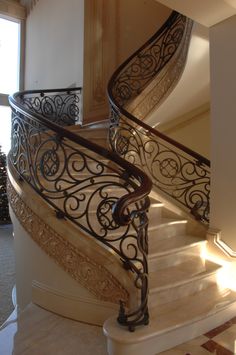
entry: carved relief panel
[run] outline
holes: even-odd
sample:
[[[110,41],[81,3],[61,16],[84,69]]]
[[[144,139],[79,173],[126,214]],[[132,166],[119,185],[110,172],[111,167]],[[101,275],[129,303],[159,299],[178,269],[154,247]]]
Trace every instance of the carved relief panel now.
[[[83,114],[84,118],[83,124],[101,119],[105,119],[108,118],[108,111],[109,113],[106,91],[108,81],[111,75],[117,66],[117,49],[118,27],[117,23],[118,13],[118,1],[116,0],[111,1],[103,0],[85,0],[85,20],[84,29],[85,33],[84,38],[84,79],[83,92],[84,110]]]

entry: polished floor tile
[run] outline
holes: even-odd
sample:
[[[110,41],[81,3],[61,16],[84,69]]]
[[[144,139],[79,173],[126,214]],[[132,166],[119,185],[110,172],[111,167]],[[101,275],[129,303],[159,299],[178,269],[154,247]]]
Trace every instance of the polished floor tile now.
[[[93,326],[60,317],[33,304],[28,306],[24,312],[18,315],[16,309],[0,329],[0,355],[55,355],[107,355],[106,344],[106,339],[103,334],[101,327]],[[232,318],[231,320],[203,335],[183,344],[181,344],[172,349],[160,353],[160,355],[229,355],[236,354],[235,348],[236,340],[236,318]]]

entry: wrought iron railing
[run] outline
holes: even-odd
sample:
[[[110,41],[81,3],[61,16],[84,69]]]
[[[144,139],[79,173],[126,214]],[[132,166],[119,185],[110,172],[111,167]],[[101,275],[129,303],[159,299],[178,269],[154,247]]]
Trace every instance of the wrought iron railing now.
[[[147,175],[117,155],[97,145],[90,142],[78,135],[59,126],[63,121],[64,113],[57,119],[58,112],[62,112],[62,103],[66,102],[65,108],[69,113],[73,112],[72,117],[77,117],[78,110],[74,105],[80,103],[77,94],[60,90],[54,90],[55,95],[51,106],[51,92],[47,91],[33,92],[21,92],[10,97],[10,104],[12,108],[12,146],[9,156],[9,162],[21,180],[27,183],[50,205],[54,208],[57,217],[71,220],[86,233],[110,248],[117,254],[126,269],[132,271],[135,275],[135,286],[141,291],[140,304],[134,311],[128,312],[122,299],[120,302],[120,313],[118,319],[120,323],[128,326],[131,331],[138,325],[148,323],[148,309],[147,305],[148,283],[147,273],[148,275],[147,256],[148,250],[147,233],[148,219],[146,213],[149,206],[148,195],[151,189],[152,184]],[[69,100],[72,94],[73,100]],[[68,101],[72,105],[68,107]]]
[[[38,90],[28,91],[23,92],[20,97],[21,101],[25,108],[29,109],[31,113],[35,113],[39,114],[53,122],[61,126],[66,126],[73,125],[80,122],[81,105],[82,103],[81,96],[82,88],[67,88],[69,89],[44,90],[39,92]]]
[[[173,12],[164,25],[151,39],[120,66],[113,75],[108,86],[108,92],[111,110],[110,123],[110,143],[113,150],[128,161],[139,167],[149,175],[155,188],[172,198],[191,212],[199,220],[208,223],[209,219],[210,168],[210,163],[207,159],[147,125],[129,111],[130,103],[155,79],[158,75],[162,76],[162,72],[186,41],[189,37],[189,31],[185,30],[191,26],[185,16]]]

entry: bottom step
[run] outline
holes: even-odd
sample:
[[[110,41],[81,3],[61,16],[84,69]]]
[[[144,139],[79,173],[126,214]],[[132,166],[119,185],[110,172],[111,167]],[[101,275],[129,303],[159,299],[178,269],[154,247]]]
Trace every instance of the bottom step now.
[[[221,290],[216,286],[212,286],[190,297],[185,297],[155,309],[155,314],[152,314],[149,326],[138,327],[133,334],[126,329],[118,325],[114,317],[106,321],[104,325],[104,332],[108,339],[108,349],[109,355],[154,355],[194,338],[212,329],[233,317],[236,312],[236,293],[228,289]]]

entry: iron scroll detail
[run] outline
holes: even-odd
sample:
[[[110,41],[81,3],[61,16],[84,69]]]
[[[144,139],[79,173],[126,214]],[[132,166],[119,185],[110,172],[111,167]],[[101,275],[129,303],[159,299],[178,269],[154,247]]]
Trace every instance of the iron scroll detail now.
[[[115,152],[132,164],[144,170],[152,180],[154,188],[174,199],[178,204],[186,209],[197,219],[205,223],[209,223],[210,175],[210,164],[209,160],[151,127],[137,117],[144,119],[148,109],[139,106],[137,110],[137,97],[142,96],[143,91],[148,98],[147,87],[154,79],[158,82],[164,81],[164,86],[154,93],[157,99],[149,98],[153,105],[159,105],[170,90],[171,82],[176,83],[175,76],[168,78],[168,69],[172,70],[172,64],[178,67],[178,59],[183,49],[187,52],[187,45],[185,41],[189,41],[192,22],[183,15],[173,12],[161,29],[148,41],[119,67],[110,79],[108,86],[108,91],[110,106],[110,145]]]

